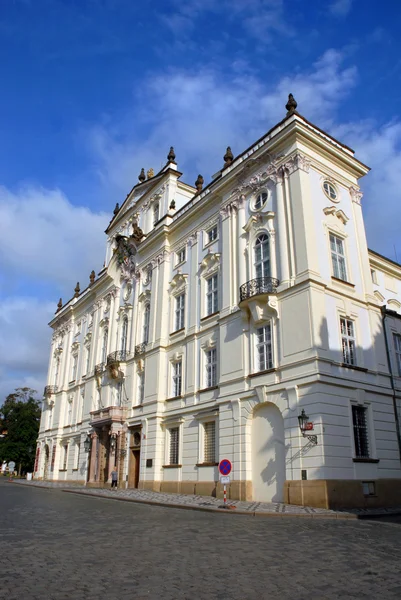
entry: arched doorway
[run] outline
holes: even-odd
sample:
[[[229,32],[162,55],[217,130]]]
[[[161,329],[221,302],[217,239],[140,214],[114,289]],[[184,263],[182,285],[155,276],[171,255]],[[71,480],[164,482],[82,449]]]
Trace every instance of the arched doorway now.
[[[45,457],[44,464],[43,479],[46,480],[48,479],[48,474],[49,462],[50,452],[48,444],[46,444],[45,447]]]
[[[275,404],[267,403],[255,408],[252,424],[252,465],[253,499],[262,502],[282,502],[284,498],[285,464],[284,423],[281,412]]]

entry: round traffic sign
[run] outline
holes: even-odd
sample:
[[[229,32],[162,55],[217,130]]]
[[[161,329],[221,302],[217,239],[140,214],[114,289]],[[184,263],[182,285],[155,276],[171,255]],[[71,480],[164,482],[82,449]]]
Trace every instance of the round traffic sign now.
[[[220,461],[219,468],[220,473],[225,476],[229,474],[231,472],[232,466],[231,462],[227,459],[224,459]]]

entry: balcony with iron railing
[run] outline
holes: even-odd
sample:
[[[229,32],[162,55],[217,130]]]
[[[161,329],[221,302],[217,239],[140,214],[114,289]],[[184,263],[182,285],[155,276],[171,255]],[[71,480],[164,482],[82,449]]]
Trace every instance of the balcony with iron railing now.
[[[277,289],[279,285],[279,280],[275,278],[271,277],[259,277],[251,280],[240,286],[240,304],[250,299],[256,299],[257,297],[261,297],[271,295],[277,293]]]
[[[125,362],[130,358],[130,352],[129,352],[125,350],[121,350],[119,351],[115,351],[111,353],[107,356],[107,366],[118,363]]]
[[[44,389],[44,394],[45,396],[49,396],[55,394],[58,390],[58,386],[56,385],[46,385]]]

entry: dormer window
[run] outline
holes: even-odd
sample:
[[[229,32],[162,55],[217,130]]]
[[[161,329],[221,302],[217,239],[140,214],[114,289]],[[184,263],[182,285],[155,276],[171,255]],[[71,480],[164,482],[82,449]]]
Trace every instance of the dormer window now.
[[[156,225],[159,220],[160,216],[159,217],[160,210],[160,206],[158,202],[154,204],[153,211],[153,224]]]

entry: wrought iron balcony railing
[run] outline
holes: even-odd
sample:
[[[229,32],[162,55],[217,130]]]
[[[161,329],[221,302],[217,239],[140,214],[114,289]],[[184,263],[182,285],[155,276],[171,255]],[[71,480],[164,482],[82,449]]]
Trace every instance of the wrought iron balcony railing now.
[[[105,366],[105,362],[104,364],[103,362],[96,365],[94,371],[95,377],[96,375],[100,375],[103,373]]]
[[[126,362],[126,361],[130,356],[130,352],[126,351],[114,351],[107,356],[107,365],[109,365],[122,362]]]
[[[142,343],[136,346],[135,347],[135,356],[138,356],[144,354],[146,350],[146,343]]]
[[[45,396],[49,396],[56,393],[58,389],[58,386],[54,385],[46,385],[44,389],[44,394]]]
[[[279,280],[271,277],[263,277],[259,278],[255,278],[240,286],[240,302],[249,298],[262,294],[275,294],[279,285]]]

